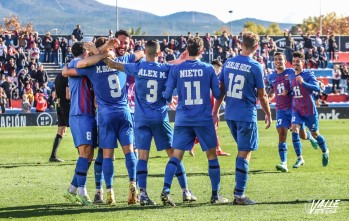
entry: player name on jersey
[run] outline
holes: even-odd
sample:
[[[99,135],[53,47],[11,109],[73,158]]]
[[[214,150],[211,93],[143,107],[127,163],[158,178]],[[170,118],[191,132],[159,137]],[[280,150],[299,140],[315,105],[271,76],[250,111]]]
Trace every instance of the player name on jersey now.
[[[191,77],[195,77],[199,76],[199,77],[203,76],[203,70],[201,69],[191,69],[187,70],[180,70],[180,78]]]
[[[143,76],[157,78],[158,78],[158,75],[160,79],[161,78],[166,79],[167,78],[166,76],[166,72],[161,72],[161,71],[159,72],[155,70],[140,69],[138,73],[138,75]]]
[[[96,68],[96,73],[102,73],[107,72],[118,71],[115,69],[113,69],[109,67],[106,65],[101,66],[97,65]]]
[[[230,68],[235,70],[239,70],[241,71],[248,72],[249,74],[251,66],[249,65],[239,63],[235,62],[227,62],[226,66],[224,67],[226,68]]]

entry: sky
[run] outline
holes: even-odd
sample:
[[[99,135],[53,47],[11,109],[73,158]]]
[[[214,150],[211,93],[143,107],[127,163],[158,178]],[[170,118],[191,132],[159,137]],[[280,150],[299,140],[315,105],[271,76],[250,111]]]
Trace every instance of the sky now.
[[[249,17],[250,18],[255,18],[267,21],[282,23],[302,23],[303,19],[307,18],[310,16],[319,16],[321,11],[322,15],[335,11],[338,16],[349,16],[349,5],[346,0],[248,0],[250,1],[242,0],[187,0],[96,0],[102,3],[115,6],[117,1],[119,7],[133,9],[148,12],[159,16],[163,16],[178,12],[187,11],[194,11],[206,13],[216,16],[219,19],[226,23],[230,21]],[[231,13],[228,11],[234,11]]]

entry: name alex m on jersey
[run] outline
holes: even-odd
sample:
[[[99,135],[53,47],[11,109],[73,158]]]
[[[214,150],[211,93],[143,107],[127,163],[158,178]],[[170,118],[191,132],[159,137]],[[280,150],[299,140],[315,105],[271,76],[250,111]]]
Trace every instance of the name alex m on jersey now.
[[[139,76],[143,76],[147,77],[158,78],[166,79],[167,77],[167,76],[166,72],[163,72],[154,70],[140,69],[138,73]]]

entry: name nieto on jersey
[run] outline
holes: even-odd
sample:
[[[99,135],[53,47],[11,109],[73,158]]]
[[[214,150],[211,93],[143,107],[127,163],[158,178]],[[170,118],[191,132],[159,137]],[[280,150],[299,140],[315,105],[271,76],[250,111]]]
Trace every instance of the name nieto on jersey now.
[[[138,73],[139,76],[151,77],[156,78],[160,78],[165,79],[167,78],[166,73],[167,72],[163,72],[154,70],[144,69],[140,69]]]
[[[191,77],[199,77],[203,76],[203,70],[201,69],[190,69],[186,70],[180,70],[180,78]]]
[[[249,74],[251,66],[246,64],[242,64],[237,62],[227,62],[225,68],[229,68],[231,69],[238,70],[246,72],[248,72]]]

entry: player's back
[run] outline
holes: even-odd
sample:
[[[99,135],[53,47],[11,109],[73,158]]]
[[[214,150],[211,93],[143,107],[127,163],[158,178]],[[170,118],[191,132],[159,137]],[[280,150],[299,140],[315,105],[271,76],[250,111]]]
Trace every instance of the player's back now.
[[[166,101],[162,95],[165,89],[165,83],[168,77],[171,65],[154,62],[142,62],[138,63],[130,64],[125,64],[125,73],[135,77],[135,122],[146,122],[163,121],[167,116],[167,110]]]
[[[261,65],[251,57],[247,56],[238,55],[237,57],[231,58],[224,63],[221,74],[220,79],[224,83],[226,94],[226,98],[225,119],[230,120],[252,122],[257,122],[257,110],[256,106],[257,96],[257,89],[264,88],[263,75],[263,70]]]
[[[69,88],[71,96],[70,98],[71,100],[70,115],[88,115],[93,116],[95,115],[94,100],[94,93],[92,89],[92,85],[90,81],[87,77],[83,76],[84,77],[69,77],[68,80],[69,84]],[[71,61],[67,67],[72,68],[76,67],[77,62],[81,59],[80,58],[76,58]]]
[[[178,105],[176,110],[175,123],[176,126],[204,126],[209,124],[213,121],[212,117],[211,92],[216,99],[220,97],[219,83],[212,65],[210,64],[204,63],[198,60],[187,60],[187,61],[175,66],[171,69],[169,78],[166,86],[177,88],[178,98]]]
[[[87,68],[81,69],[77,69],[79,76],[87,76],[91,80],[96,95],[96,99],[98,106],[98,110],[99,114],[109,113],[114,112],[120,112],[126,109],[128,110],[129,108],[127,104],[126,78],[126,74],[110,68],[102,61],[95,65]]]

